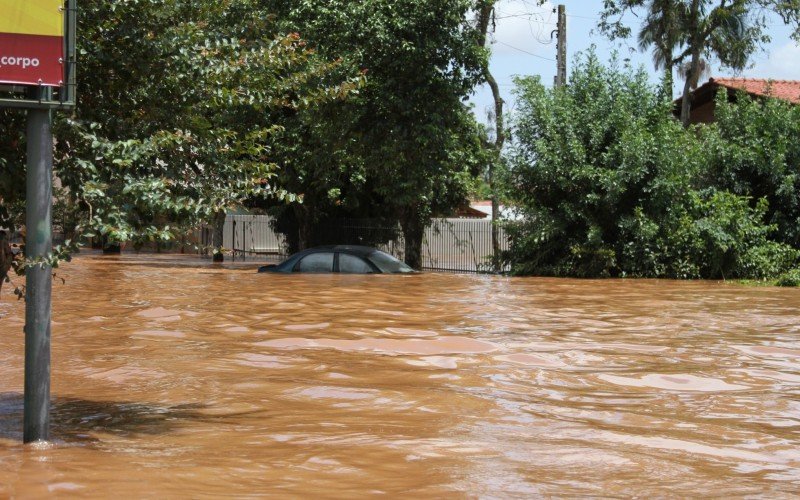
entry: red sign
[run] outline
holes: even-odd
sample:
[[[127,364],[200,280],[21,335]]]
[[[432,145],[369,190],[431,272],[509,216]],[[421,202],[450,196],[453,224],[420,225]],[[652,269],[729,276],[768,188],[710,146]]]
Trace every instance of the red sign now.
[[[31,85],[62,86],[64,77],[63,0],[0,0],[0,83]]]
[[[7,83],[58,86],[62,86],[63,74],[63,39],[58,37],[0,33],[0,81]]]

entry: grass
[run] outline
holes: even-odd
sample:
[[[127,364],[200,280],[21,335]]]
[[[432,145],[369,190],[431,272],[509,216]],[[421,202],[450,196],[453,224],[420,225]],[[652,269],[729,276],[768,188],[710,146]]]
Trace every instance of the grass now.
[[[800,268],[795,268],[774,279],[765,279],[757,280],[751,279],[731,280],[731,282],[739,285],[757,287],[772,287],[776,286],[781,287],[800,287]]]

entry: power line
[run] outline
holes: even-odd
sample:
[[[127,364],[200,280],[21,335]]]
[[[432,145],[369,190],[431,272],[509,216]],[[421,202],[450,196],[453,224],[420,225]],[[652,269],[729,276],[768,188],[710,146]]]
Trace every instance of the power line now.
[[[555,59],[545,57],[534,53],[511,45],[501,41],[495,39],[495,42],[513,49],[527,54],[534,57],[553,62],[555,62]]]
[[[552,11],[548,16],[547,21],[544,20],[544,16],[539,16],[543,19],[537,24],[538,33],[534,33],[534,28],[532,20],[528,20],[529,27],[531,34],[535,37],[536,41],[543,45],[549,45],[553,43],[552,37],[542,39],[546,28],[546,25],[553,26],[557,26],[557,24],[551,23],[552,17]]]
[[[566,14],[567,17],[577,18],[590,20],[594,20],[596,21],[601,19],[597,17],[595,17],[583,16],[570,14]]]
[[[519,19],[527,21],[528,27],[532,37],[541,45],[548,45],[552,44],[552,40],[543,36],[548,26],[558,26],[551,21],[553,15],[552,12],[544,11],[541,13],[534,13],[529,11],[524,13],[510,13],[497,10],[495,20],[510,19]],[[546,20],[544,14],[548,14]]]
[[[555,23],[550,22],[549,19],[546,22],[541,14],[528,12],[522,13],[505,13],[498,11],[498,15],[494,18],[498,20],[513,18],[518,18],[525,19],[532,22],[536,22],[540,24],[555,25]]]
[[[544,9],[528,0],[522,0],[522,3],[529,6],[529,8],[536,9],[542,9],[538,12],[542,14],[547,13],[553,14],[553,10]],[[570,17],[590,20],[594,20],[596,21],[601,19],[598,17],[594,17],[586,16],[571,14],[566,14],[567,17]]]
[[[549,22],[531,19],[535,16],[538,17],[538,14],[530,14],[524,13],[526,14],[504,14],[496,17],[495,19],[499,20],[513,18],[519,18],[527,20],[531,22],[536,22],[540,24],[551,25],[555,27],[556,23]]]

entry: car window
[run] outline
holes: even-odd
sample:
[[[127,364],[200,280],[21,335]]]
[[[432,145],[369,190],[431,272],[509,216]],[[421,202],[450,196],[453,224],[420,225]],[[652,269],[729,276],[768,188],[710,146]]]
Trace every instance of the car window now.
[[[344,253],[339,253],[339,273],[372,273],[374,272],[371,266],[363,259],[359,257]]]
[[[384,273],[411,273],[415,271],[406,264],[392,256],[381,251],[375,251],[366,257]]]
[[[295,266],[294,271],[296,272],[319,273],[332,272],[333,270],[334,253],[313,253],[302,258],[299,263]]]

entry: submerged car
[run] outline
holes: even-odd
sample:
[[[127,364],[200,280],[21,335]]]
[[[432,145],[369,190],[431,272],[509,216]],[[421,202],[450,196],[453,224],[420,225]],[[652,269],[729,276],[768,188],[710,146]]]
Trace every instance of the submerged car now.
[[[263,266],[258,269],[259,273],[264,272],[287,273],[299,272],[310,273],[337,273],[360,274],[397,273],[411,273],[415,272],[410,266],[386,253],[371,247],[348,245],[332,245],[312,248],[302,251],[291,256],[282,263]]]

